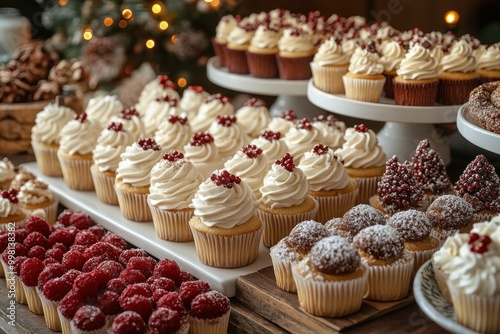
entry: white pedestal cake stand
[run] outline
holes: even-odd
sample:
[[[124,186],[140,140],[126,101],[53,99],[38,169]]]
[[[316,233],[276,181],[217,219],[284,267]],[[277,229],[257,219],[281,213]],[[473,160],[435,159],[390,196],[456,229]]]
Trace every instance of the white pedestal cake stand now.
[[[500,154],[500,135],[487,130],[481,127],[475,120],[471,118],[468,112],[468,105],[467,103],[460,107],[457,116],[457,127],[461,135],[467,140],[473,144],[479,147],[494,153],[496,154]]]
[[[277,96],[276,100],[269,110],[272,116],[278,116],[280,111],[292,108],[299,118],[306,117],[311,118],[325,112],[311,103],[307,98],[307,88],[308,80],[289,80],[256,78],[249,75],[235,74],[229,72],[226,67],[221,66],[217,57],[212,57],[207,64],[207,76],[210,81],[222,87],[236,91],[271,96]]]
[[[317,89],[311,79],[308,84],[307,96],[312,103],[323,109],[337,114],[369,120],[386,122],[384,126],[377,134],[380,143],[389,158],[394,155],[403,160],[410,160],[420,140],[428,138],[432,146],[440,155],[447,166],[451,161],[450,147],[446,141],[439,133],[433,124],[452,123],[456,121],[457,112],[460,106],[443,106],[439,105],[426,107],[394,105],[394,100],[382,97],[378,104],[347,99],[345,95],[329,94]]]

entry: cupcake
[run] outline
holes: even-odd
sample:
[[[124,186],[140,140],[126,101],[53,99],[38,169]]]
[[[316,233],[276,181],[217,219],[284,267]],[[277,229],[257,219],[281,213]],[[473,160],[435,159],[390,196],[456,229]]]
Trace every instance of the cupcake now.
[[[19,277],[23,286],[25,293],[29,310],[35,314],[43,314],[43,310],[40,298],[36,290],[36,286],[38,282],[38,276],[45,267],[44,263],[39,259],[35,257],[27,259],[21,264],[19,273]]]
[[[334,235],[339,236],[345,238],[350,242],[352,242],[353,237],[350,233],[346,226],[343,223],[342,217],[336,217],[327,221],[324,225],[325,228],[329,231],[331,235]]]
[[[229,98],[226,97],[219,93],[212,95],[205,99],[205,101],[200,106],[196,115],[190,122],[192,128],[194,133],[207,131],[213,121],[220,115],[234,115],[234,107],[231,103]]]
[[[145,139],[144,138],[139,140],[131,145],[126,147],[125,152],[121,153],[121,158],[116,171],[115,188],[121,213],[127,219],[138,222],[151,221],[152,217],[147,201],[147,197],[149,193],[150,181],[150,173],[154,164],[161,159],[163,152],[153,139],[149,138]]]
[[[283,155],[289,151],[288,147],[284,141],[282,136],[280,132],[274,132],[270,130],[264,130],[261,135],[257,138],[253,139],[250,143],[250,145],[254,145],[261,149],[263,154],[267,161],[267,165],[266,169],[269,170],[276,160],[281,158]]]
[[[57,152],[59,145],[61,130],[64,125],[75,117],[75,111],[67,107],[54,103],[49,103],[44,109],[37,114],[35,120],[35,124],[31,130],[31,143],[38,167],[41,173],[48,176],[62,176],[61,168],[57,156]]]
[[[379,62],[385,67],[382,73],[386,78],[384,86],[384,93],[385,97],[390,98],[394,98],[393,80],[396,75],[396,70],[399,68],[400,64],[406,53],[406,49],[405,49],[402,41],[393,40],[386,43],[383,47],[381,51],[381,56]]]
[[[263,154],[263,150],[254,145],[248,145],[243,147],[234,154],[230,159],[225,162],[224,167],[229,173],[237,175],[247,184],[249,185],[253,192],[255,199],[258,200],[261,198],[260,188],[263,184],[263,180],[267,173],[267,159]]]
[[[138,99],[138,103],[134,106],[141,116],[144,116],[148,108],[149,104],[159,98],[161,98],[166,95],[174,99],[179,100],[179,95],[176,90],[176,84],[172,81],[170,77],[166,75],[158,75],[155,79],[146,84],[142,90]]]
[[[130,131],[125,130],[122,123],[111,122],[101,133],[97,141],[97,144],[92,153],[94,162],[90,168],[96,193],[97,198],[104,203],[114,205],[118,205],[118,199],[114,187],[116,174],[116,170],[121,159],[120,155],[124,152],[127,146],[131,145],[135,140],[133,135]]]
[[[266,247],[271,247],[284,237],[288,235],[294,226],[303,221],[313,219],[318,209],[318,204],[309,194],[310,187],[306,177],[302,171],[295,166],[293,157],[288,153],[274,163],[264,178],[263,185],[260,190],[262,196],[257,211],[257,213],[264,225],[263,242]]]
[[[355,205],[358,193],[358,187],[356,181],[350,177],[344,167],[341,157],[335,155],[333,150],[328,147],[321,144],[316,144],[313,149],[305,153],[304,157],[299,163],[298,168],[302,170],[306,177],[310,185],[309,195],[313,197],[318,203],[319,207],[314,219],[319,222],[324,223],[334,217],[341,217],[351,208]]]
[[[18,194],[19,204],[27,214],[34,214],[36,210],[43,210],[46,219],[49,225],[55,224],[56,220],[58,202],[53,193],[50,189],[48,184],[38,179],[33,179],[25,183],[20,189]]]
[[[125,311],[117,315],[112,324],[111,329],[112,333],[127,333],[136,334],[147,333],[148,329],[146,324],[144,320],[138,312],[132,311]],[[133,327],[134,331],[131,330]]]
[[[43,312],[46,324],[48,328],[54,331],[61,331],[61,324],[58,312],[57,310],[59,303],[64,297],[68,293],[69,293],[72,287],[71,283],[65,279],[61,277],[54,277],[45,282],[39,292],[39,296],[42,304]],[[40,285],[40,278],[39,283]]]
[[[351,57],[347,73],[343,75],[343,81],[345,89],[345,94],[346,98],[356,100],[368,102],[378,102],[382,93],[386,79],[382,73],[385,67],[379,62],[380,57],[373,45],[369,44],[367,45],[363,45],[357,48]]]
[[[327,222],[328,228],[330,231],[338,230],[333,234],[342,236],[352,241],[353,238],[362,230],[370,226],[377,225],[385,225],[386,221],[385,216],[378,210],[366,204],[358,204],[347,211],[342,217],[341,221],[336,222],[334,217],[331,221]]]
[[[246,51],[246,58],[250,75],[257,78],[276,78],[279,76],[276,55],[279,51],[278,46],[278,42],[281,36],[281,32],[278,26],[267,23],[260,23],[254,34]]]
[[[147,320],[148,324],[149,333],[162,333],[183,334],[187,334],[189,330],[189,323],[186,317],[186,315],[179,312],[166,307],[161,307],[154,310]]]
[[[227,45],[227,38],[229,34],[238,24],[238,20],[234,16],[230,15],[224,15],[219,21],[215,29],[215,35],[212,39],[212,43],[214,50],[215,54],[219,59],[219,63],[221,66],[225,66],[225,54],[224,49]]]
[[[470,92],[479,84],[479,74],[476,72],[477,62],[472,53],[472,48],[465,40],[460,40],[455,43],[448,54],[443,57],[440,63],[439,81],[437,97],[437,102],[444,105],[460,105],[468,101]]]
[[[206,132],[204,133],[195,133],[188,144],[183,147],[185,158],[191,161],[195,165],[198,172],[200,172],[204,179],[208,178],[214,170],[223,167],[224,161],[220,155],[218,148],[215,144],[213,136],[210,133]]]
[[[369,129],[363,124],[346,129],[345,138],[345,142],[342,147],[336,150],[335,153],[343,158],[345,167],[349,175],[355,179],[358,184],[359,193],[357,203],[367,204],[371,196],[377,193],[377,185],[385,171],[385,165],[387,158],[382,148],[378,143],[377,137],[373,130]]]
[[[314,56],[313,61],[310,63],[314,86],[327,93],[334,94],[344,94],[345,92],[342,76],[348,72],[349,62],[349,58],[342,49],[342,42],[334,36],[331,36],[322,43]]]
[[[323,139],[322,143],[326,145],[335,150],[341,147],[345,141],[344,138],[346,128],[345,123],[336,119],[333,115],[329,115],[325,116],[321,115],[313,118],[312,126],[318,129],[322,134]]]
[[[211,124],[207,132],[213,135],[215,145],[218,149],[220,155],[224,161],[225,161],[231,157],[242,147],[250,141],[243,127],[234,115],[218,115],[214,121]]]
[[[86,300],[78,294],[73,291],[71,291],[65,295],[63,299],[60,301],[57,309],[59,317],[61,324],[61,329],[63,334],[72,334],[71,325],[71,321],[78,310],[82,306],[86,305]]]
[[[315,243],[324,238],[330,236],[329,231],[321,223],[311,220],[307,220],[296,225],[292,230],[289,235],[280,240],[278,243],[270,248],[270,254],[273,265],[277,286],[282,290],[294,293],[297,291],[293,276],[292,268],[308,254]]]
[[[470,203],[458,196],[454,195],[442,195],[434,200],[429,206],[426,211],[426,214],[433,228],[433,234],[442,241],[443,240],[457,232],[467,232],[471,229],[473,221],[473,209]]]
[[[27,216],[25,212],[19,204],[18,193],[17,189],[10,189],[1,191],[0,204],[0,231],[6,231],[15,226],[22,226]]]
[[[386,162],[386,169],[382,177],[377,186],[377,195],[372,195],[369,199],[369,204],[387,215],[391,215],[397,212],[413,209],[423,211],[427,208],[428,203],[423,201],[423,193],[419,183],[414,175],[411,164],[407,161],[400,163],[398,157],[394,156]]]
[[[4,157],[0,162],[0,190],[7,190],[10,186],[12,181],[16,175],[16,172],[14,164],[6,157]]]
[[[180,100],[178,105],[179,111],[183,114],[189,119],[193,119],[196,115],[200,107],[203,103],[210,95],[205,90],[202,86],[196,85],[191,85],[185,89]]]
[[[499,59],[500,53],[500,44],[497,43],[492,45],[487,48],[483,55],[481,55],[477,61],[477,72],[479,75],[480,83],[484,83],[489,82],[500,80],[500,63]]]
[[[312,248],[310,254],[296,265],[293,269],[293,274],[297,289],[299,304],[303,310],[315,316],[326,317],[336,317],[345,316],[357,312],[361,307],[364,294],[366,290],[368,271],[366,264],[362,263],[355,247],[345,239],[337,236],[331,236],[318,241]]]
[[[109,124],[112,118],[118,115],[124,108],[123,104],[119,101],[117,95],[100,95],[90,99],[85,110],[88,118],[97,120],[100,124],[101,130]]]
[[[257,98],[251,98],[245,102],[243,106],[236,111],[236,116],[240,124],[245,124],[246,134],[251,138],[257,138],[267,126],[271,119],[268,108],[267,109],[266,104],[264,101]]]
[[[364,298],[377,301],[395,301],[405,298],[410,290],[414,261],[413,256],[404,250],[404,241],[400,234],[392,227],[384,225],[373,225],[362,230],[354,237],[353,242],[361,256],[363,262],[368,265],[368,288]]]
[[[439,80],[438,77],[438,63],[436,59],[431,56],[429,50],[416,42],[408,51],[405,56],[396,72],[397,76],[393,80],[394,95],[395,103],[399,105],[424,106],[433,106],[436,99]]]
[[[166,120],[169,115],[175,115],[179,114],[178,107],[178,100],[169,96],[165,94],[162,97],[150,102],[147,109],[144,114],[143,120],[145,128],[146,137],[153,137],[158,128],[160,124]]]
[[[193,135],[193,133],[187,118],[182,116],[174,115],[167,116],[166,121],[162,121],[158,126],[157,130],[154,134],[154,138],[159,145],[166,151],[171,150],[175,150],[182,151],[184,146],[188,144]]]
[[[276,56],[280,78],[286,80],[308,80],[312,75],[310,65],[315,53],[315,47],[312,41],[310,33],[298,27],[289,27],[284,29],[283,33],[278,42],[278,47],[279,51]]]
[[[31,180],[35,180],[37,177],[27,169],[23,167],[20,167],[15,174],[14,179],[11,181],[10,185],[10,189],[15,189],[19,191],[23,185],[27,182]]]
[[[103,334],[107,333],[106,328],[106,317],[102,311],[96,306],[90,305],[81,306],[75,314],[71,322],[71,327],[72,333],[77,334]]]
[[[123,110],[116,116],[112,117],[111,122],[120,123],[123,125],[123,129],[131,133],[134,141],[146,136],[145,135],[145,129],[144,124],[142,118],[134,106],[128,108]]]
[[[207,180],[200,185],[192,201],[191,207],[195,209],[194,216],[189,222],[194,238],[197,255],[201,262],[209,266],[224,268],[235,268],[249,265],[257,259],[262,231],[262,224],[260,220],[255,214],[255,202],[251,188],[238,177],[224,170],[216,170]]]
[[[305,153],[313,148],[315,144],[323,142],[323,137],[321,132],[317,128],[313,127],[311,123],[307,118],[302,118],[295,126],[290,129],[284,137],[284,140],[289,150],[289,152],[294,158],[298,162],[301,160]]]
[[[256,24],[248,21],[242,22],[237,24],[229,33],[227,37],[227,43],[224,49],[224,64],[230,73],[241,74],[248,74],[249,70],[245,53],[249,46],[251,40],[255,33],[256,28]]]
[[[189,225],[189,220],[192,218],[194,210],[189,207],[195,192],[203,181],[202,177],[191,162],[185,159],[183,154],[176,151],[172,151],[163,155],[162,159],[157,162],[151,169],[149,194],[147,200],[151,212],[156,233],[161,239],[178,242],[192,241],[193,237]]]
[[[297,116],[293,110],[289,109],[280,112],[278,116],[272,117],[266,128],[274,132],[280,132],[282,136],[286,135],[291,128],[297,124]]]
[[[93,156],[92,152],[96,145],[101,131],[100,123],[94,119],[88,118],[86,113],[76,115],[74,120],[69,121],[61,130],[60,146],[57,152],[57,156],[61,166],[63,178],[65,183],[69,188],[77,190],[94,190],[94,186],[91,173],[90,168],[93,163]]]
[[[196,295],[191,302],[190,312],[188,316],[189,325],[189,332],[195,334],[222,334],[227,333],[231,308],[230,300],[220,292],[213,290]]]

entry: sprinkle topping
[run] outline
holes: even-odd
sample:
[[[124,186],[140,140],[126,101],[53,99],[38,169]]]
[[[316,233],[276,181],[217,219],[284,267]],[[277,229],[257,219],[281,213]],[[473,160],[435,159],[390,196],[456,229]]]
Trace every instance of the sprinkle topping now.
[[[368,131],[368,128],[363,124],[359,124],[361,125],[355,125],[354,128],[355,131],[358,132],[364,133]]]
[[[75,115],[75,120],[80,122],[83,123],[85,122],[87,118],[87,114],[86,113],[83,113]]]
[[[18,190],[14,189],[10,189],[6,190],[3,190],[1,194],[3,198],[8,199],[11,203],[16,204],[17,204],[19,200],[18,199],[17,194],[18,196]]]
[[[479,234],[475,233],[470,233],[468,243],[471,251],[480,254],[482,254],[488,251],[488,246],[491,242],[491,241],[490,237],[486,235],[480,236]]]
[[[160,85],[162,85],[164,89],[170,88],[172,89],[176,89],[176,85],[175,84],[170,78],[168,75],[160,75],[157,77],[157,81],[158,81]]]
[[[313,246],[309,255],[311,263],[316,269],[325,274],[340,275],[352,273],[358,269],[361,262],[359,254],[356,248],[347,239],[337,236],[330,236],[320,240]]]
[[[211,180],[214,181],[217,186],[222,186],[226,188],[230,189],[233,187],[234,183],[239,184],[240,184],[241,180],[238,176],[235,175],[230,173],[226,170],[222,170],[219,174],[213,173],[210,177]]]
[[[197,93],[201,93],[204,92],[204,88],[202,86],[198,85],[192,85],[188,87],[188,89]]]
[[[315,145],[312,150],[315,154],[319,155],[323,155],[329,152],[329,146],[320,144],[315,144]],[[335,159],[339,158],[336,155],[335,154]]]
[[[184,158],[184,154],[175,150],[174,151],[166,153],[162,156],[163,159],[172,162],[174,162]]]
[[[295,165],[293,161],[293,157],[288,153],[284,153],[286,154],[280,159],[277,159],[275,163],[276,164],[280,165],[290,172],[292,172],[295,167]]]
[[[178,123],[182,124],[180,125],[184,125],[186,124],[188,120],[187,117],[183,117],[176,115],[169,115],[167,119],[167,121],[173,124]]]
[[[123,124],[119,122],[112,122],[108,125],[107,129],[110,130],[112,130],[116,132],[124,131],[123,128]]]
[[[160,149],[160,147],[153,138],[142,138],[138,140],[138,145],[142,147],[144,151],[145,150],[150,150],[159,151]]]
[[[265,107],[266,105],[265,101],[262,100],[257,98],[251,98],[245,102],[244,105],[244,106],[261,107]]]
[[[191,137],[190,145],[193,146],[201,146],[205,144],[209,144],[214,142],[214,138],[213,137],[210,133],[206,132],[201,132],[194,134],[192,138]]]
[[[297,119],[297,117],[294,111],[290,109],[286,110],[285,110],[280,113],[280,117],[289,121],[293,121]]]
[[[261,137],[269,141],[278,140],[281,138],[281,133],[279,132],[274,132],[270,130],[265,130],[261,135]]]
[[[217,118],[217,123],[225,127],[230,127],[235,123],[237,122],[237,118],[233,115],[218,115]]]
[[[229,103],[230,101],[230,99],[228,97],[224,96],[220,93],[215,93],[217,94],[212,94],[212,95],[206,98],[205,103],[208,103],[214,100],[218,100],[223,104]]]
[[[257,147],[256,145],[250,145],[250,144],[242,148],[242,150],[249,158],[254,159],[258,157],[258,156],[262,154],[262,149]]]
[[[123,119],[129,120],[134,116],[140,117],[139,113],[138,112],[134,106],[132,106],[128,108],[121,111],[120,113],[120,117]]]
[[[310,131],[314,128],[313,127],[310,122],[307,118],[303,118],[297,123],[296,128],[299,129],[304,129]]]

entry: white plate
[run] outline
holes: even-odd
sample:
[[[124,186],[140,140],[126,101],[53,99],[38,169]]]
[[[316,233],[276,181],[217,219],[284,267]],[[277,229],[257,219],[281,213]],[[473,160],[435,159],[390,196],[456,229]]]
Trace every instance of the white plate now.
[[[419,269],[414,280],[413,290],[415,299],[418,305],[423,312],[436,323],[443,328],[451,332],[459,334],[475,334],[476,332],[463,326],[456,322],[454,310],[453,308],[442,295],[435,279],[431,259],[419,268]]]
[[[473,144],[491,152],[498,154],[500,154],[500,135],[482,128],[470,115],[467,108],[468,104],[466,102],[459,110],[457,117],[457,127],[459,131],[463,137]]]
[[[61,177],[51,177],[45,176],[39,172],[36,163],[28,163],[21,165],[50,185],[51,190],[55,193],[60,203],[73,210],[82,210],[88,213],[99,224],[108,230],[117,234],[133,245],[143,249],[153,256],[161,259],[168,258],[176,261],[182,269],[186,270],[199,279],[207,281],[213,289],[217,290],[229,297],[234,297],[236,293],[236,281],[239,276],[249,274],[272,265],[268,250],[262,243],[257,261],[248,266],[234,269],[226,269],[216,268],[204,265],[198,258],[195,247],[194,242],[179,243],[162,240],[157,236],[152,222],[135,222],[125,219],[120,212],[119,207],[103,203],[97,199],[94,191],[78,191],[68,188]]]

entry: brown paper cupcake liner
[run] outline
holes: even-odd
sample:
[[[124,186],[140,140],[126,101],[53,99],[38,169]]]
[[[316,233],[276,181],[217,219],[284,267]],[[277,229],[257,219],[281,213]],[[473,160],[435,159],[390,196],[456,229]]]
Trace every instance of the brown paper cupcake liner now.
[[[152,221],[152,215],[147,202],[147,194],[139,194],[123,192],[120,188],[115,185],[115,189],[117,196],[121,213],[126,219],[137,222],[148,222]]]
[[[381,79],[369,79],[349,77],[344,74],[343,79],[345,90],[345,96],[349,99],[367,102],[378,102],[382,94],[383,89],[385,81],[386,81],[385,77]]]
[[[245,50],[238,50],[230,49],[226,46],[224,47],[225,61],[225,65],[230,73],[241,74],[249,74],[249,69],[245,53]]]
[[[254,232],[226,237],[200,232],[193,228],[190,225],[194,239],[196,251],[200,261],[209,266],[223,268],[236,268],[246,266],[254,262],[257,258],[259,252],[260,240],[262,235],[263,227]]]
[[[292,263],[289,261],[281,259],[273,255],[273,253],[270,253],[277,286],[281,289],[288,292],[295,293],[297,292],[297,290],[293,276],[293,272]]]
[[[336,217],[341,217],[350,209],[355,205],[358,195],[358,190],[356,189],[355,191],[334,196],[315,196],[311,195],[318,203],[319,207],[314,219],[315,220],[324,224],[329,220]]]
[[[213,38],[212,36],[211,40],[215,55],[218,57],[220,66],[224,67],[225,66],[225,62],[224,45],[217,42],[214,36]]]
[[[68,319],[60,312],[59,307],[57,310],[61,325],[61,328],[62,334],[71,334],[73,333],[71,327],[71,319]]]
[[[437,95],[438,85],[438,81],[430,83],[421,84],[403,83],[399,83],[393,80],[394,92],[394,100],[397,105],[420,106],[431,106],[435,103]]]
[[[452,80],[440,79],[438,86],[437,98],[437,102],[444,105],[461,105],[468,101],[469,99],[470,92],[479,85],[479,79],[461,80]]]
[[[153,205],[148,200],[148,204],[152,214],[152,219],[156,233],[161,239],[176,242],[184,242],[193,241],[193,237],[189,223],[190,219],[193,217],[194,209],[184,210],[171,210],[173,211],[159,209]]]
[[[386,78],[383,89],[384,95],[385,97],[390,98],[394,98],[394,93],[393,80],[396,75],[395,74],[387,73],[383,73],[383,74]]]
[[[88,160],[77,160],[67,159],[58,153],[58,157],[61,167],[63,178],[66,185],[70,188],[76,190],[80,190],[84,191],[89,190],[94,190],[94,186],[91,173],[90,168],[93,163],[92,159]]]
[[[57,302],[46,299],[41,291],[37,289],[42,305],[45,321],[48,328],[54,331],[61,331],[61,322],[59,317],[58,310],[57,310],[59,302]]]
[[[305,57],[295,57],[291,58],[287,57],[283,57],[278,54],[275,54],[280,78],[286,80],[307,80],[311,78],[312,74],[310,64],[313,58],[313,55]]]
[[[29,309],[32,313],[40,315],[43,314],[43,309],[41,301],[38,292],[36,291],[36,287],[32,287],[28,286],[21,282],[23,289],[25,293],[28,306]]]
[[[58,159],[57,154],[58,147],[49,147],[45,145],[41,144],[37,142],[32,142],[32,146],[38,168],[41,173],[47,176],[51,176],[55,177],[62,176],[62,172],[60,164]]]
[[[327,66],[320,66],[313,62],[310,63],[314,86],[320,90],[332,94],[344,94],[345,90],[342,76],[348,71],[348,66],[341,67]]]
[[[231,311],[230,310],[219,318],[215,319],[201,319],[188,315],[189,326],[189,334],[222,334],[227,333],[230,316]]]
[[[297,289],[299,303],[302,309],[308,313],[316,316],[325,317],[338,317],[343,316],[357,312],[361,307],[364,294],[366,290],[366,284],[368,276],[368,269],[365,268],[363,275],[355,279],[343,281],[316,281],[310,278],[306,278],[298,274],[293,269],[293,275]]]
[[[118,205],[118,200],[114,186],[115,178],[107,175],[102,174],[97,171],[97,167],[94,163],[91,168],[91,172],[96,193],[97,198],[102,202],[107,204],[114,205]]]
[[[362,178],[356,177],[354,178],[357,183],[358,187],[358,196],[355,204],[369,204],[369,198],[377,193],[378,182],[381,180],[382,176],[377,176],[373,177]]]
[[[261,54],[253,53],[246,51],[245,53],[249,70],[250,75],[257,78],[277,78],[279,75],[278,70],[278,66],[276,60],[275,54]]]

